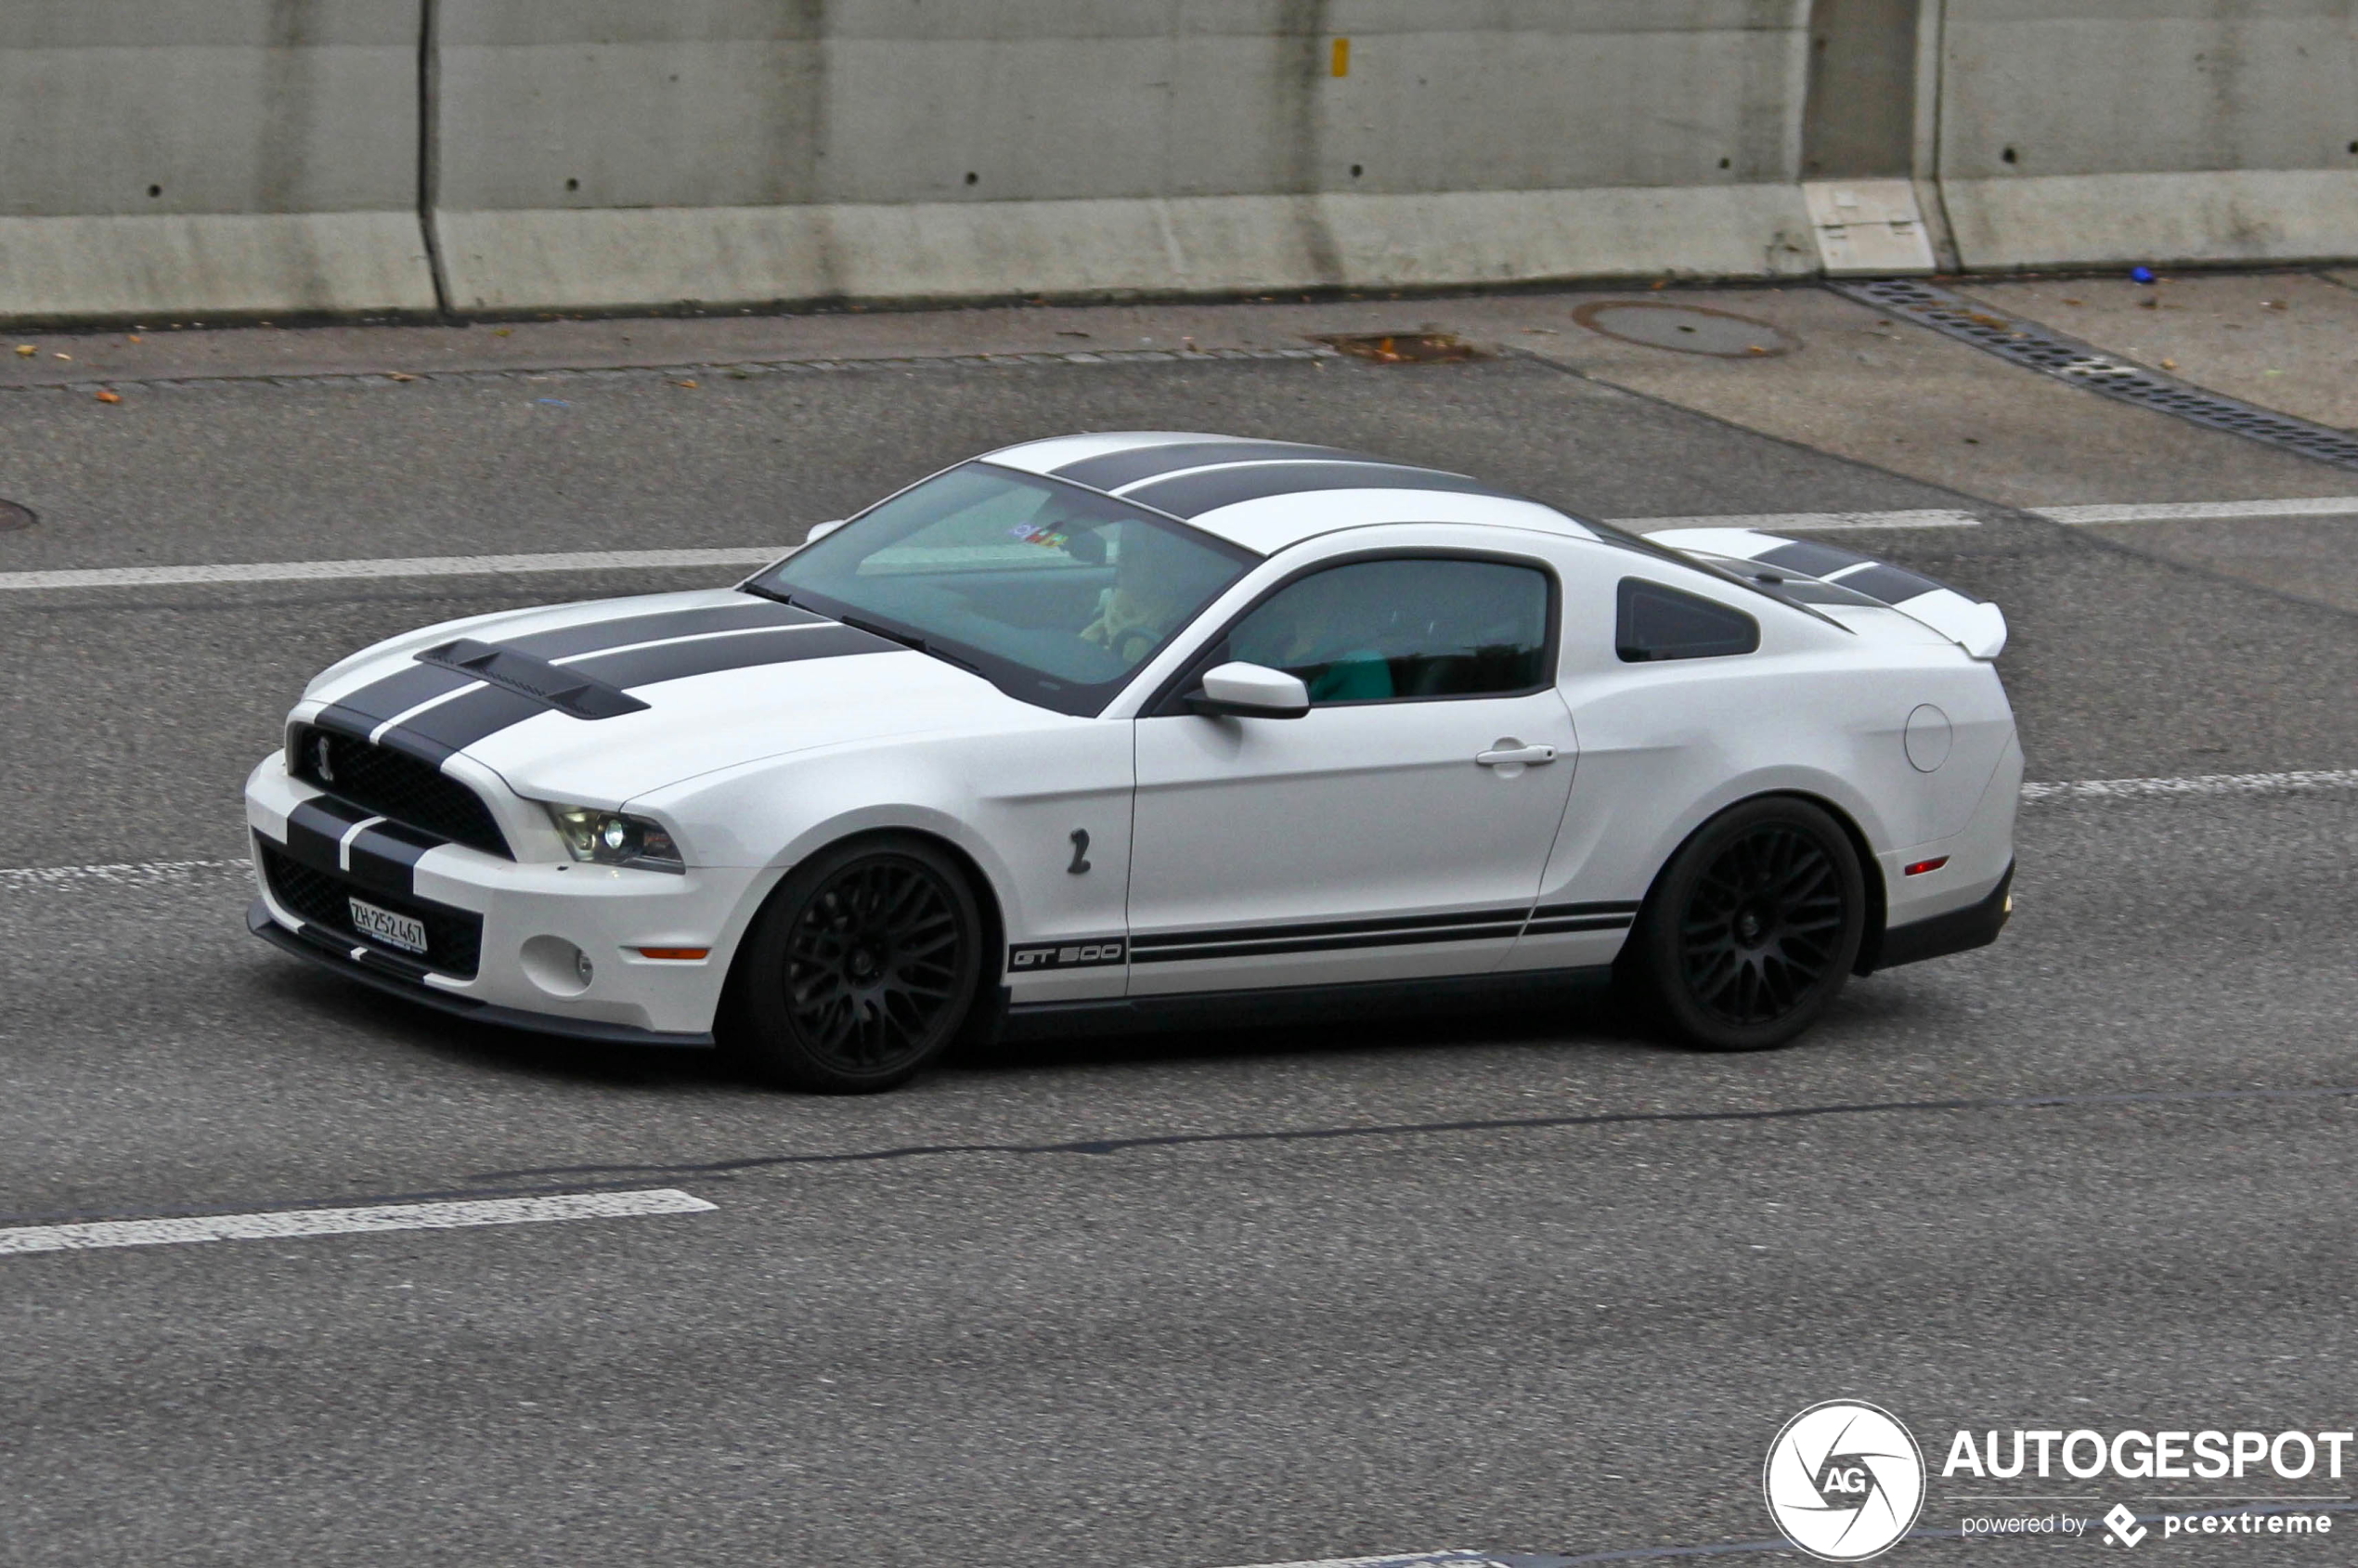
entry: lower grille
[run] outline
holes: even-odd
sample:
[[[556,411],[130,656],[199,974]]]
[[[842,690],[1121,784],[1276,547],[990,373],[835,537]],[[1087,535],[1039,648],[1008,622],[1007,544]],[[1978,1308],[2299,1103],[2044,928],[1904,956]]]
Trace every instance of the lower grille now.
[[[436,972],[471,979],[479,970],[482,917],[472,913],[386,895],[303,864],[266,841],[258,846],[269,891],[279,905],[308,924],[372,946],[378,945],[355,930],[348,901],[353,895],[382,909],[419,919],[425,927],[428,951],[424,955],[398,954],[418,961]]]
[[[339,731],[305,725],[297,727],[289,754],[292,774],[357,806],[447,840],[512,860],[512,853],[488,807],[473,791],[423,760]]]

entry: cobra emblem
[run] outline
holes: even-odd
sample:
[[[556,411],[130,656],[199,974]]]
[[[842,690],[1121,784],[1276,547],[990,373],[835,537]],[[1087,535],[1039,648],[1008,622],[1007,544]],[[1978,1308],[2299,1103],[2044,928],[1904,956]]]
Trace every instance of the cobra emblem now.
[[[329,738],[323,734],[316,734],[312,741],[312,754],[315,771],[319,783],[331,784],[335,782],[332,761],[331,748]]]

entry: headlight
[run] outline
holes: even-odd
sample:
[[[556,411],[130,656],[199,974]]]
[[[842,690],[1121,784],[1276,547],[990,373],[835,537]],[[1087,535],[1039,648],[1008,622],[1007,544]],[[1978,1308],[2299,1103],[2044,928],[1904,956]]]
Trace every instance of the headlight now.
[[[574,860],[674,872],[684,871],[683,856],[667,829],[646,818],[601,810],[549,804],[546,808]]]

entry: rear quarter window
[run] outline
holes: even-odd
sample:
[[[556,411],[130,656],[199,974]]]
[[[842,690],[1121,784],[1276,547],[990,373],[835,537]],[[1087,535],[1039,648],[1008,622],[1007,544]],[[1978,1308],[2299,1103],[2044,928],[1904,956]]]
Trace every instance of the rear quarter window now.
[[[1624,578],[1618,586],[1615,650],[1622,662],[1645,662],[1737,655],[1753,653],[1759,647],[1759,626],[1752,616],[1705,598],[1641,578]]]

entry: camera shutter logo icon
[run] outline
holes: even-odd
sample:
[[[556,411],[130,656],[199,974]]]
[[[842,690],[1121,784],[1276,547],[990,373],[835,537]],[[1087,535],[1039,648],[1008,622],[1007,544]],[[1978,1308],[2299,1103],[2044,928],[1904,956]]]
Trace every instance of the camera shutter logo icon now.
[[[1902,1423],[1877,1406],[1855,1401],[1831,1401],[1809,1407],[1786,1423],[1772,1445],[1764,1471],[1764,1492],[1769,1511],[1789,1542],[1815,1558],[1834,1562],[1859,1562],[1884,1553],[1913,1529],[1924,1504],[1925,1469],[1920,1449]]]

